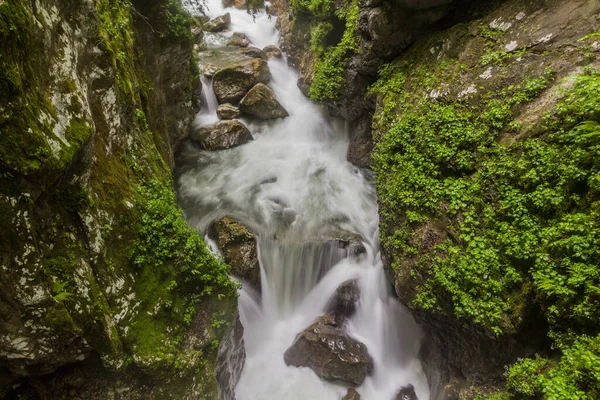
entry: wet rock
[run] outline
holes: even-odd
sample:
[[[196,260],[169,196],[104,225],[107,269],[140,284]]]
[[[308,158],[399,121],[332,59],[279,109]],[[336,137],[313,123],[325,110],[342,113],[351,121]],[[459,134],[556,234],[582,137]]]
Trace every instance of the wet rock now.
[[[240,102],[240,110],[251,115],[263,120],[289,117],[288,113],[277,100],[272,90],[263,84],[259,83],[248,92]]]
[[[360,400],[361,397],[359,393],[353,388],[349,388],[346,394],[343,398],[342,400]]]
[[[219,119],[224,120],[228,120],[235,119],[239,117],[241,113],[239,109],[239,108],[236,107],[229,103],[225,103],[218,106],[216,112]]]
[[[310,367],[319,377],[330,380],[340,380],[353,385],[361,385],[366,377],[373,369],[373,361],[364,344],[353,339],[344,331],[339,326],[334,315],[330,313],[317,319],[312,325],[298,335],[293,343],[284,354],[285,364],[300,367]]]
[[[409,385],[402,387],[396,396],[396,400],[418,400],[418,398],[415,392],[414,388],[412,384],[409,384]]]
[[[232,148],[244,144],[253,139],[252,135],[245,125],[237,120],[228,120],[226,121],[220,121],[212,125],[195,128],[190,134],[190,139],[200,144],[206,150],[220,150]]]
[[[252,87],[259,83],[267,83],[271,77],[271,73],[265,60],[256,58],[254,59],[240,61],[218,71],[214,74],[213,81],[213,89],[220,103],[237,103],[245,96]]]
[[[218,350],[217,361],[215,368],[215,375],[219,388],[219,400],[235,400],[235,387],[241,375],[246,358],[246,354],[244,346],[243,332],[244,330],[238,315],[235,320],[229,327],[221,342]]]
[[[224,0],[223,3],[224,7],[234,7],[238,9],[243,9],[247,7],[246,4],[246,0]]]
[[[275,58],[281,58],[282,54],[281,50],[277,47],[273,45],[269,45],[263,48],[263,49],[268,59]]]
[[[338,243],[339,247],[347,252],[347,256],[352,256],[352,257],[360,255],[366,253],[366,248],[361,239],[358,236],[350,235],[348,236],[344,236],[333,239]]]
[[[235,32],[230,40],[230,41],[226,44],[230,46],[243,47],[248,47],[250,43],[250,41],[245,34],[237,32]]]
[[[343,282],[337,289],[329,304],[328,309],[335,315],[337,325],[341,325],[345,319],[350,317],[356,312],[356,304],[360,298],[360,289],[357,280],[355,279]]]
[[[262,50],[258,48],[252,46],[248,46],[248,47],[238,49],[237,51],[238,53],[251,58],[259,58],[264,60],[268,60],[266,53]]]
[[[228,29],[231,22],[230,12],[225,14],[217,17],[205,23],[203,27],[205,31],[212,32],[220,32],[224,31]]]
[[[257,252],[256,237],[246,226],[235,220],[229,217],[225,217],[213,223],[209,229],[209,237],[215,241],[222,253],[225,260],[231,267],[231,274],[248,282],[256,289],[260,289],[260,267]]]

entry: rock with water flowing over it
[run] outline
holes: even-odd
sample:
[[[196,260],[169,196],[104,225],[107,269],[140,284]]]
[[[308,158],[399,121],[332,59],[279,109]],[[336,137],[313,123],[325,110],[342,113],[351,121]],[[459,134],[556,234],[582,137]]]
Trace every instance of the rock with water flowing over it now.
[[[235,387],[241,375],[246,357],[243,335],[244,329],[238,314],[234,321],[229,327],[219,346],[217,358],[217,363],[215,366],[215,376],[219,385],[219,400],[235,400]]]
[[[339,236],[331,239],[336,241],[340,249],[344,250],[346,252],[346,256],[355,257],[360,255],[366,253],[366,248],[362,241],[360,237],[352,234],[343,234]]]
[[[277,47],[273,45],[269,45],[265,47],[264,46],[263,50],[269,59],[274,58],[281,58],[282,54],[281,50]]]
[[[225,14],[217,17],[205,23],[203,27],[205,31],[212,32],[220,32],[224,31],[228,29],[231,22],[231,17],[229,12]]]
[[[356,311],[356,303],[359,301],[361,292],[356,279],[344,281],[338,288],[332,297],[329,303],[328,309],[334,314],[337,324],[341,325],[345,320],[353,315]]]
[[[298,335],[294,342],[284,355],[285,364],[300,367],[309,367],[320,377],[329,380],[340,380],[353,385],[361,385],[368,374],[372,372],[374,364],[364,344],[352,338],[339,326],[334,315],[330,313],[317,319],[314,323]]]
[[[235,220],[229,217],[225,217],[213,223],[209,229],[209,237],[216,242],[225,260],[231,267],[231,273],[235,276],[244,280],[251,284],[256,289],[260,289],[260,268],[257,250],[256,237],[246,226]]]
[[[200,144],[206,150],[224,150],[242,145],[253,139],[252,135],[246,126],[237,120],[230,120],[226,121],[220,121],[214,124],[197,128],[190,133],[190,139]]]
[[[342,399],[343,400],[360,400],[361,397],[359,393],[353,388],[349,388],[346,394]]]
[[[409,385],[402,387],[396,396],[395,400],[418,400],[414,387],[411,383]]]
[[[218,106],[216,112],[219,119],[224,120],[230,120],[235,119],[239,117],[241,113],[239,109],[239,108],[236,107],[229,103],[225,103]]]
[[[244,60],[233,64],[216,72],[213,78],[213,88],[219,103],[238,103],[257,83],[268,83],[271,77],[271,73],[267,63],[264,59],[254,58],[256,59]]]
[[[282,118],[289,116],[288,112],[283,107],[276,98],[272,90],[265,85],[259,83],[248,92],[240,102],[240,110],[245,113],[263,120]]]
[[[227,44],[229,46],[244,47],[248,47],[250,43],[250,41],[245,34],[239,32],[235,32]]]

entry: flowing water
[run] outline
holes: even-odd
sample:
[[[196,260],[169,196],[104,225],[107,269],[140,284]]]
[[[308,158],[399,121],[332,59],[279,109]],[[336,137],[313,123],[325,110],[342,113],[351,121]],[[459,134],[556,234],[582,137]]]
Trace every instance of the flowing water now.
[[[239,306],[247,357],[235,394],[238,400],[308,400],[339,400],[345,393],[348,387],[322,380],[309,368],[286,367],[283,355],[296,336],[324,312],[330,299],[340,284],[348,279],[358,279],[361,295],[357,310],[348,323],[348,334],[366,345],[375,365],[374,371],[357,390],[365,400],[391,400],[401,387],[412,383],[420,400],[430,398],[427,381],[417,357],[421,333],[411,316],[396,300],[382,265],[377,237],[378,218],[375,192],[369,175],[346,161],[348,138],[344,124],[327,116],[324,110],[304,97],[296,85],[297,73],[287,65],[285,59],[272,59],[269,63],[273,78],[269,85],[290,116],[284,119],[262,122],[241,119],[253,133],[254,140],[240,147],[220,152],[204,152],[188,144],[181,152],[178,185],[179,198],[190,224],[205,232],[212,220],[228,215],[244,223],[257,233],[261,271],[261,293],[257,293],[247,286],[240,289]],[[278,43],[275,19],[261,12],[254,18],[243,10],[229,9],[224,11],[220,0],[210,0],[208,13],[211,18],[227,12],[231,13],[233,31],[245,33],[256,48]],[[368,250],[359,257],[345,257],[345,252],[323,238],[338,237],[340,233],[359,236]],[[203,108],[195,120],[199,126],[215,122],[217,102],[208,78],[203,78]],[[217,48],[225,42],[217,36],[208,36],[209,47]]]

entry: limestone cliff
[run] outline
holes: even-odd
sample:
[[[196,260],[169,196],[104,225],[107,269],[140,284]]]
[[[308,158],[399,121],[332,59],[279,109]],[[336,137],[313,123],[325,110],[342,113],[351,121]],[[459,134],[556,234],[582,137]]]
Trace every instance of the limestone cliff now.
[[[227,267],[209,254],[201,237],[186,225],[175,203],[170,170],[177,145],[187,134],[197,103],[194,94],[198,79],[192,52],[191,19],[176,1],[78,0],[0,0],[0,394],[34,393],[41,398],[69,393],[69,398],[100,398],[119,393],[120,398],[185,398],[202,395],[213,398],[217,390],[213,372],[218,340],[235,305],[235,289],[227,278]]]

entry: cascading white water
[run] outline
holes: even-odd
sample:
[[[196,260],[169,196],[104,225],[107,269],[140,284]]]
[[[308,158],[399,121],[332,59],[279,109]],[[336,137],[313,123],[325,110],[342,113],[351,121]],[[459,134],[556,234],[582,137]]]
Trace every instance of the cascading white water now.
[[[242,375],[236,389],[237,400],[295,399],[338,400],[345,394],[347,387],[322,380],[310,369],[285,366],[283,355],[298,334],[324,313],[330,299],[340,284],[349,279],[358,279],[361,295],[356,314],[351,317],[347,327],[350,335],[366,345],[376,367],[358,390],[364,400],[391,400],[402,386],[413,384],[419,399],[429,399],[427,381],[417,357],[421,333],[411,316],[394,298],[381,261],[377,236],[378,217],[375,193],[369,177],[346,161],[348,139],[343,123],[332,119],[319,107],[304,97],[296,85],[297,75],[283,60],[274,59],[268,62],[273,77],[269,85],[291,116],[268,122],[243,120],[256,139],[238,148],[217,152],[203,152],[192,146],[184,147],[180,158],[181,172],[178,182],[179,197],[189,222],[204,232],[210,222],[227,214],[248,225],[259,237],[259,253],[261,264],[261,294],[244,287],[240,292],[239,304],[247,356]],[[273,18],[261,13],[254,18],[243,10],[227,9],[231,14],[232,30],[245,33],[256,47],[278,43]],[[318,242],[339,232],[352,233],[362,237],[368,251],[360,257],[342,258]],[[203,78],[203,108],[195,121],[203,125],[217,121],[215,111],[217,103],[208,78]],[[207,13],[212,17],[225,13],[220,0],[209,0]],[[211,40],[212,45],[217,46],[223,41]]]

